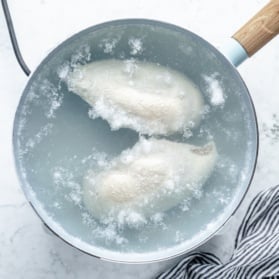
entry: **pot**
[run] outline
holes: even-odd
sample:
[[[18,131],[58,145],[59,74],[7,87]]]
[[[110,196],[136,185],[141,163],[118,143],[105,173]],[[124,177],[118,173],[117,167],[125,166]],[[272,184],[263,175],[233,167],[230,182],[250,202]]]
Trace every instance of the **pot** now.
[[[57,46],[37,67],[30,76],[19,103],[14,121],[13,140],[15,164],[22,188],[30,204],[41,219],[52,232],[69,244],[84,252],[102,259],[119,262],[132,263],[140,263],[164,260],[188,252],[211,238],[228,220],[234,213],[243,199],[250,185],[255,169],[258,150],[258,131],[256,115],[251,96],[236,68],[240,63],[253,54],[279,32],[279,0],[272,1],[227,42],[220,51],[203,39],[190,31],[168,23],[144,19],[127,19],[108,22],[91,27],[76,34]],[[217,165],[216,169],[204,186],[203,195],[190,203],[191,210],[171,210],[163,222],[137,229],[126,228],[120,234],[113,225],[102,226],[88,214],[81,201],[81,185],[84,172],[95,163],[94,156],[106,156],[112,159],[127,148],[131,147],[138,141],[139,135],[130,129],[111,131],[106,121],[99,118],[93,120],[88,117],[89,106],[78,97],[70,92],[61,79],[74,63],[85,64],[96,60],[111,59],[137,59],[155,63],[172,68],[188,76],[201,90],[207,103],[210,105],[208,78],[213,80],[222,91],[224,102],[219,106],[211,106],[208,117],[203,120],[198,131],[194,130],[194,136],[186,141],[201,143],[208,136],[207,131],[213,137],[222,160]],[[30,71],[20,55],[6,1],[2,2],[16,55],[25,73],[29,75]],[[141,49],[137,52],[132,51],[133,40],[140,40]],[[172,140],[185,141],[181,135],[175,135]],[[203,129],[204,138],[194,138]]]

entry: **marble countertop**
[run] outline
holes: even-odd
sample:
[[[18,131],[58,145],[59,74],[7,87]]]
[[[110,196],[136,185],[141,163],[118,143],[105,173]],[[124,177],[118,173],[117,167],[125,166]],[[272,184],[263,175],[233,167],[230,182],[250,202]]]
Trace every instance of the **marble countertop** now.
[[[45,231],[41,222],[26,201],[16,176],[12,153],[12,129],[14,116],[18,102],[27,79],[17,64],[10,42],[2,11],[0,10],[0,123],[0,245],[0,279],[26,279],[57,278],[61,279],[86,278],[152,278],[161,271],[170,266],[179,259],[159,263],[140,265],[128,265],[105,262],[81,253]],[[117,1],[107,0],[98,1],[84,0],[75,1],[71,0],[31,0],[27,1],[9,0],[10,5],[19,42],[24,57],[31,70],[53,48],[67,37],[91,25],[113,19],[134,17],[156,19],[176,24],[195,32],[209,41],[214,45],[218,45],[229,36],[263,5],[269,1],[261,0],[210,0],[174,0],[170,1],[154,0]],[[199,249],[215,253],[225,261],[229,258],[233,247],[235,233],[251,199],[261,190],[277,184],[279,180],[279,70],[279,38],[276,38],[258,53],[239,67],[239,71],[246,83],[253,97],[258,117],[260,133],[260,148],[257,169],[250,189],[243,203],[234,216],[219,233]]]

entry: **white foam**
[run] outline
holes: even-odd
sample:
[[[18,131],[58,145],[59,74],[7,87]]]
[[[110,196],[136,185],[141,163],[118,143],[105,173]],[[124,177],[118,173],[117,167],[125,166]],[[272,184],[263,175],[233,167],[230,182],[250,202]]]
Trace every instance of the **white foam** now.
[[[70,64],[67,62],[65,63],[58,68],[57,72],[58,76],[61,80],[65,80],[70,72],[71,68],[70,69]]]
[[[159,224],[162,223],[162,222],[164,218],[165,214],[161,212],[158,212],[156,213],[150,217],[151,221],[155,223],[155,224]]]
[[[86,45],[82,45],[72,54],[70,62],[70,66],[74,68],[78,66],[79,65],[83,65],[89,62],[91,58],[91,50],[90,46],[85,44]]]
[[[100,238],[105,240],[108,243],[115,243],[119,245],[122,245],[128,243],[128,242],[127,238],[124,237],[119,234],[117,228],[114,224],[110,224],[104,227],[98,227],[94,230],[94,234],[96,238]]]
[[[71,202],[75,205],[80,207],[81,206],[82,196],[82,189],[80,185],[76,180],[74,173],[70,170],[66,168],[61,166],[58,166],[53,169],[52,174],[54,184],[58,190],[63,190],[64,193],[65,191],[65,199]],[[64,190],[67,189],[67,191]]]
[[[143,43],[141,39],[139,38],[130,38],[128,41],[128,43],[130,47],[131,51],[130,49],[130,54],[133,55],[137,55],[142,53],[143,51]]]
[[[207,93],[209,97],[210,102],[212,106],[223,106],[226,98],[224,93],[220,82],[216,77],[216,75],[206,76],[204,75],[203,77],[207,85]]]
[[[48,123],[40,128],[38,132],[32,137],[27,140],[25,145],[21,150],[22,154],[25,154],[31,151],[36,146],[46,137],[51,133],[53,128],[53,124],[52,123]],[[22,128],[23,130],[23,127]]]
[[[98,46],[102,49],[104,53],[108,54],[112,54],[114,53],[114,49],[115,49],[119,41],[121,36],[116,36],[118,37],[110,38],[106,38],[102,39],[102,41],[100,42]]]

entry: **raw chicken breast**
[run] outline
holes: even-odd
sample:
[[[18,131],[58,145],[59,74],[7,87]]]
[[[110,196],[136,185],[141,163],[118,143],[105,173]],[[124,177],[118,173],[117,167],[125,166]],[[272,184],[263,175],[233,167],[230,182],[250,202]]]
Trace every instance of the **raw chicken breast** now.
[[[212,142],[201,147],[187,144],[172,142],[167,140],[149,139],[148,140],[141,138],[139,142],[132,148],[124,151],[116,158],[112,161],[108,169],[98,173],[91,171],[84,177],[84,192],[83,196],[85,205],[92,215],[100,219],[111,217],[117,220],[120,218],[129,220],[131,215],[146,218],[156,213],[165,211],[177,205],[183,200],[191,197],[195,191],[199,190],[210,175],[214,167],[216,161],[217,155],[215,144]]]
[[[191,128],[197,125],[200,121],[203,108],[203,99],[199,90],[187,77],[178,72],[156,64],[134,60],[104,60],[77,66],[74,71],[70,73],[66,79],[69,89],[78,95],[93,107],[93,117],[100,117],[107,120],[113,130],[121,128],[131,128],[142,134],[152,135],[157,134],[165,135],[177,132],[182,132],[186,128]]]

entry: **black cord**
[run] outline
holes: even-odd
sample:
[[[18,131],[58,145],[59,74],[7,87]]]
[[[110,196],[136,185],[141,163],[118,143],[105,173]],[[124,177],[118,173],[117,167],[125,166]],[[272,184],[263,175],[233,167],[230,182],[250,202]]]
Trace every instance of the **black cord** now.
[[[16,37],[13,24],[8,6],[7,2],[6,0],[2,0],[2,5],[6,21],[10,37],[13,49],[18,62],[24,72],[27,76],[29,76],[31,72],[27,65],[26,64],[21,54]]]

